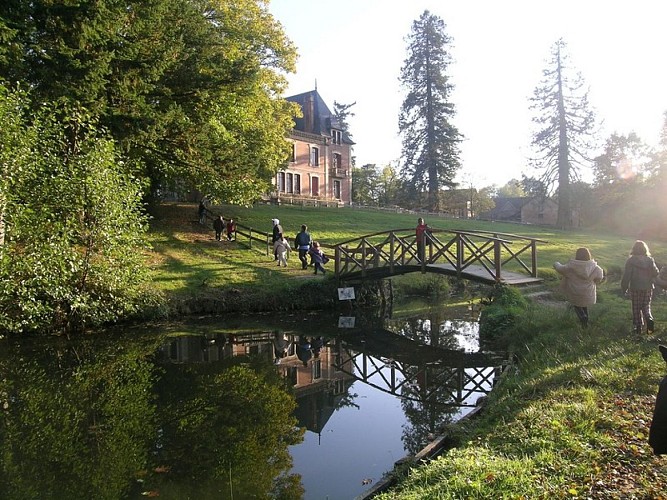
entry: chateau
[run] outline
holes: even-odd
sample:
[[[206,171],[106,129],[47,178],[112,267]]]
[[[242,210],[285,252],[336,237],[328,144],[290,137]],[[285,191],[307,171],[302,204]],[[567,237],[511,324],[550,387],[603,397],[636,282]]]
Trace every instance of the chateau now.
[[[349,205],[351,201],[351,187],[352,175],[351,154],[354,143],[338,122],[317,91],[312,91],[288,97],[285,99],[299,104],[302,110],[303,117],[295,120],[295,125],[289,137],[292,144],[292,151],[284,169],[278,172],[274,181],[274,192],[270,194],[272,199],[279,203],[327,203],[332,202]]]

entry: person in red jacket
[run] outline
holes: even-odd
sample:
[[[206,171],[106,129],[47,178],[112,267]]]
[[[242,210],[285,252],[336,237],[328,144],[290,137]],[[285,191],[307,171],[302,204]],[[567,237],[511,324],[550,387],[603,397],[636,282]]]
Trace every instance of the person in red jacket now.
[[[417,251],[420,262],[424,260],[425,256],[424,249],[425,251],[424,240],[424,233],[430,230],[429,226],[425,222],[423,218],[419,218],[415,233],[416,235]]]
[[[235,236],[234,236],[236,229],[236,224],[233,219],[229,219],[226,226],[227,238],[228,242],[233,240]]]

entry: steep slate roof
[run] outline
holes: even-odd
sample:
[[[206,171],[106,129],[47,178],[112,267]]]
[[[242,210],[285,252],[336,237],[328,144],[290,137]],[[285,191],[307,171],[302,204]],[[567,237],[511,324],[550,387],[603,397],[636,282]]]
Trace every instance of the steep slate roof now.
[[[332,126],[337,129],[342,130],[341,126],[320,95],[316,90],[306,92],[284,98],[288,101],[294,102],[300,105],[303,113],[303,118],[294,118],[295,124],[294,129],[303,132],[330,137]],[[306,124],[307,104],[311,96],[313,100],[313,130],[307,130]],[[354,144],[348,134],[344,131],[342,140],[347,144]]]

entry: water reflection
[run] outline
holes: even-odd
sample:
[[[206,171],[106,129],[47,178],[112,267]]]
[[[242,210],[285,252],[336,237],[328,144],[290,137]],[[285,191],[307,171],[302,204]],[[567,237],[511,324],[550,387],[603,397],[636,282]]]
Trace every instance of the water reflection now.
[[[418,315],[387,319],[374,315],[341,318],[318,313],[301,317],[263,317],[201,320],[187,325],[170,325],[151,331],[142,329],[71,342],[52,338],[0,343],[0,402],[2,406],[0,498],[137,498],[159,494],[160,498],[348,498],[359,494],[407,453],[415,453],[445,425],[455,420],[492,388],[501,357],[481,351],[474,321],[453,320],[439,308]]]

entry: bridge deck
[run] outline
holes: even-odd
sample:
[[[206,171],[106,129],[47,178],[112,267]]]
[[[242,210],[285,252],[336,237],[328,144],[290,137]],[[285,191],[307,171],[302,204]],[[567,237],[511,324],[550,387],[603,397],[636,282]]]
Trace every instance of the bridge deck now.
[[[349,274],[344,277],[344,281],[349,282],[354,282],[365,278],[374,279],[381,279],[408,273],[422,271],[421,265],[414,264],[412,265],[394,266],[393,273],[388,266],[368,269],[363,273],[359,271]],[[503,270],[501,276],[500,283],[512,286],[518,286],[543,282],[542,278],[529,276],[525,274]],[[469,265],[460,274],[461,278],[472,280],[483,283],[494,285],[496,281],[483,266]],[[456,268],[452,264],[443,263],[439,264],[427,264],[424,271],[428,272],[453,276],[458,276]]]
[[[503,270],[501,276],[500,282],[509,285],[522,285],[542,282],[543,278],[534,277],[519,273]],[[473,278],[479,281],[493,283],[495,282],[484,267],[471,265],[464,270],[461,274],[468,278]],[[456,275],[456,270],[454,266],[450,264],[428,264],[426,268],[439,268],[446,272],[446,274]]]

